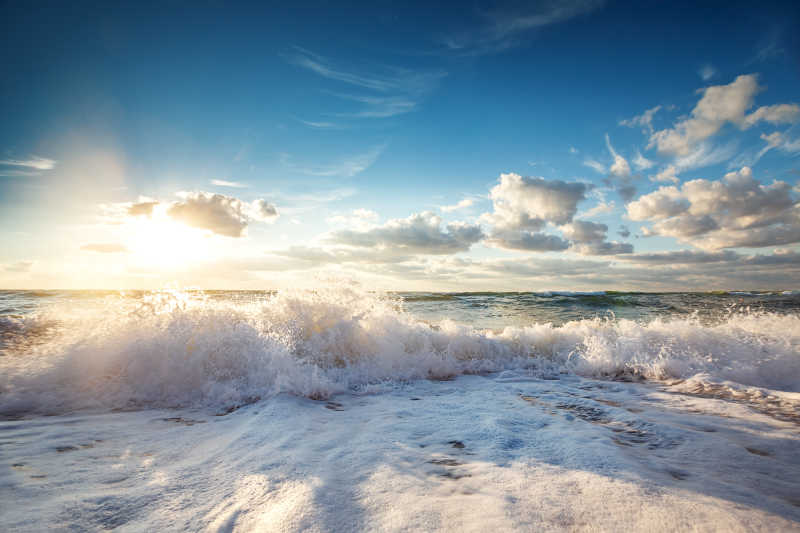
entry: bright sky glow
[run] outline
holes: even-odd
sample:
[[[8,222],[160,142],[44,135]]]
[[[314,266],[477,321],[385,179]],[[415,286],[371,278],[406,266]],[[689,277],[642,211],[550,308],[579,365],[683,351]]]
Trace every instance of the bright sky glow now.
[[[169,4],[150,11],[134,4],[105,8],[11,3],[0,8],[3,118],[0,133],[0,288],[157,288],[165,285],[260,289],[313,284],[320,278],[347,277],[381,290],[800,289],[800,20],[795,2],[652,4],[573,0],[565,2],[479,3],[452,9],[403,4],[249,6]]]

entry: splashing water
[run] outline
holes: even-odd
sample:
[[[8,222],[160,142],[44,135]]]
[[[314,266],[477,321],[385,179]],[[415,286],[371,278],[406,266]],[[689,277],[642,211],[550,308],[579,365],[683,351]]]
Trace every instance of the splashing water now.
[[[131,294],[80,294],[47,302],[31,313],[0,317],[0,412],[6,416],[33,413],[57,413],[80,408],[125,409],[144,407],[226,407],[286,393],[318,398],[348,390],[363,390],[377,384],[423,379],[443,379],[462,374],[517,370],[536,376],[570,373],[591,377],[669,381],[691,379],[707,384],[727,382],[729,387],[758,387],[777,391],[800,392],[800,314],[737,309],[712,323],[693,312],[635,319],[603,316],[558,322],[531,322],[488,330],[447,319],[422,321],[413,310],[416,301],[440,301],[371,293],[355,285],[332,285],[313,290],[292,290],[275,293],[211,293],[168,291]],[[509,295],[472,296],[470,301],[493,306]],[[562,293],[537,298],[565,298]],[[610,297],[593,293],[582,298]]]

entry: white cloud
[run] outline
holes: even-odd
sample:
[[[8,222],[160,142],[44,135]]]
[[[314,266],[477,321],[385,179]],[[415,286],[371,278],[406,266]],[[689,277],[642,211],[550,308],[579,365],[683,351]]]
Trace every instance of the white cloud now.
[[[607,225],[583,220],[575,220],[571,223],[566,225],[562,228],[565,236],[574,242],[581,243],[604,240],[608,229]]]
[[[262,222],[271,222],[278,218],[278,213],[276,207],[263,199],[256,199],[248,205],[246,205],[245,210],[249,218]]]
[[[633,159],[633,163],[635,167],[639,170],[645,170],[651,168],[655,165],[655,162],[646,158],[637,150],[634,158]]]
[[[470,198],[465,198],[455,204],[451,205],[439,206],[439,209],[444,212],[451,212],[462,209],[470,207],[474,204],[474,199]]]
[[[633,246],[627,243],[611,242],[606,242],[606,237],[608,229],[608,225],[582,220],[575,220],[562,228],[565,236],[572,241],[571,249],[576,252],[583,255],[606,255],[627,254],[633,252]]]
[[[386,249],[407,254],[451,254],[469,250],[471,245],[483,239],[484,235],[479,226],[460,222],[449,223],[443,226],[441,217],[430,211],[412,215],[407,218],[390,220],[386,224],[363,231],[341,230],[331,233],[328,239],[331,243],[363,248]]]
[[[140,199],[140,201],[136,203],[128,204],[127,210],[127,214],[133,216],[151,216],[153,212],[154,207],[160,203],[157,201],[151,201],[147,199],[144,200]]]
[[[678,183],[679,179],[677,176],[677,169],[675,165],[669,165],[656,174],[650,177],[651,181],[660,182],[667,182]]]
[[[359,102],[365,105],[363,109],[359,111],[347,113],[335,113],[338,117],[361,118],[386,118],[411,112],[417,109],[418,105],[417,100],[405,95],[395,96],[368,96],[337,93],[331,93],[336,96],[343,99]]]
[[[608,171],[613,175],[620,178],[628,178],[631,174],[630,167],[626,159],[616,152],[611,143],[609,135],[606,133],[605,138],[606,144],[609,151],[614,159],[614,162]]]
[[[38,170],[51,170],[55,168],[57,161],[50,159],[36,156],[32,156],[30,159],[24,160],[8,159],[4,160],[0,160],[0,165],[23,167]]]
[[[490,237],[487,239],[487,243],[493,246],[508,249],[541,252],[566,250],[570,243],[558,236],[523,230],[500,230],[492,233]]]
[[[519,45],[524,35],[537,29],[562,22],[593,11],[603,6],[605,0],[563,0],[559,2],[539,2],[535,3],[525,2],[513,4],[499,4],[488,10],[481,12],[484,24],[476,31],[465,31],[448,35],[442,40],[448,52],[460,55],[480,55],[499,52]]]
[[[559,225],[569,223],[577,211],[577,204],[586,198],[586,194],[593,186],[579,182],[566,182],[558,180],[548,180],[538,177],[523,177],[512,172],[500,176],[499,183],[490,190],[489,196],[493,203],[493,212],[483,217],[498,229],[511,229],[540,230],[547,221]]]
[[[770,134],[761,134],[760,138],[768,144],[758,154],[759,159],[767,150],[775,148],[788,153],[792,153],[800,151],[800,138],[792,140],[788,139],[785,134],[778,132],[774,132]]]
[[[742,125],[743,128],[748,128],[761,121],[765,121],[774,124],[789,124],[797,122],[800,118],[800,105],[794,104],[776,104],[778,105],[764,106],[760,107],[753,112],[745,116]]]
[[[680,189],[674,186],[663,187],[652,193],[645,195],[628,205],[628,217],[633,220],[654,222],[653,228],[647,229],[647,234],[669,236],[705,249],[713,250],[736,247],[758,247],[788,244],[800,242],[800,208],[790,185],[784,182],[776,181],[769,185],[763,185],[754,179],[750,168],[744,167],[740,171],[727,173],[722,180],[714,181],[699,179],[684,183]]]
[[[360,208],[355,210],[348,214],[337,214],[327,218],[326,222],[331,225],[343,226],[354,229],[365,230],[373,226],[379,220],[379,215],[374,211],[367,209]]]
[[[300,122],[310,127],[318,129],[338,129],[341,127],[337,124],[332,122],[322,121],[312,121],[300,120]]]
[[[364,104],[364,109],[353,113],[338,113],[338,115],[354,118],[383,118],[411,112],[417,108],[419,103],[426,94],[433,90],[447,73],[440,70],[421,71],[391,66],[374,66],[372,72],[359,72],[334,65],[329,59],[299,47],[294,47],[293,52],[282,56],[289,62],[313,72],[325,78],[353,86],[366,91],[373,91],[373,95],[362,95],[331,93],[335,96]],[[323,129],[338,128],[335,123],[320,121],[301,121],[312,127]]]
[[[712,252],[688,250],[660,252],[642,254],[637,254],[624,257],[624,260],[638,263],[671,265],[672,264],[698,264],[711,263],[736,260],[741,256],[735,252],[728,250],[717,252]]]
[[[662,105],[658,105],[647,110],[640,115],[635,116],[630,119],[622,120],[618,123],[621,125],[630,127],[634,127],[638,126],[642,128],[644,133],[653,133],[652,121],[655,114],[662,109]]]
[[[289,154],[281,154],[280,158],[281,162],[284,166],[292,171],[308,175],[323,177],[331,177],[335,176],[348,177],[352,177],[364,171],[373,165],[386,148],[385,144],[373,147],[367,152],[349,157],[327,165],[302,165],[295,164]]]
[[[698,70],[698,75],[705,81],[709,80],[716,75],[717,71],[712,65],[706,64]]]
[[[248,225],[251,220],[263,221],[267,222],[275,220],[278,216],[276,208],[264,200],[257,200],[248,204],[236,198],[218,194],[201,191],[197,192],[181,193],[182,200],[171,203],[166,212],[168,216],[189,226],[207,230],[220,235],[231,237],[244,237]]]
[[[586,159],[583,163],[583,165],[588,167],[594,170],[599,173],[604,174],[608,171],[603,164],[592,159]]]
[[[717,146],[713,146],[708,142],[704,142],[692,147],[689,152],[684,155],[675,158],[673,163],[679,173],[692,169],[702,168],[718,164],[727,161],[737,153],[739,145],[735,142],[731,142]]]
[[[679,156],[687,156],[691,151],[692,147],[716,134],[727,123],[735,124],[742,129],[746,129],[761,121],[780,123],[797,121],[800,116],[800,107],[795,104],[783,104],[761,107],[749,114],[745,113],[753,106],[755,95],[762,89],[758,84],[756,75],[740,75],[730,84],[707,87],[702,91],[703,95],[692,111],[690,117],[676,123],[673,127],[651,133],[648,147],[656,146],[659,152]]]
[[[674,186],[668,186],[666,187],[661,187],[656,191],[642,196],[635,201],[629,203],[627,207],[628,217],[632,220],[638,221],[649,220],[659,220],[677,215],[687,211],[689,206],[688,200],[684,198],[680,190]]]
[[[613,212],[616,206],[614,201],[609,202],[601,201],[596,205],[582,213],[584,217],[592,217],[603,214],[607,214]]]
[[[244,183],[217,179],[210,180],[211,185],[222,187],[237,188],[246,188],[249,186]]]

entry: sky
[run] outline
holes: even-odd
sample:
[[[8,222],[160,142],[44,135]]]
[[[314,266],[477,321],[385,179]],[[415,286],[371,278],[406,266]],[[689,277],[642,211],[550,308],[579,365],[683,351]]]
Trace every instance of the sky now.
[[[274,289],[350,279],[379,290],[465,291],[624,290],[800,290],[800,8],[796,2],[623,2],[592,0],[529,2],[397,3],[263,2],[58,3],[33,1],[0,3],[0,56],[5,72],[0,81],[0,289],[154,289],[174,286],[213,289]]]

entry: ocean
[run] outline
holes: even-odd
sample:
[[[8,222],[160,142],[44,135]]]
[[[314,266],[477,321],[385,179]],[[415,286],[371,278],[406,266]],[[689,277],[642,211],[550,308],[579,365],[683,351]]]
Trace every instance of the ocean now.
[[[341,281],[310,290],[258,291],[0,291],[0,529],[27,531],[50,529],[104,530],[319,531],[653,530],[752,531],[800,530],[800,292],[634,293],[630,292],[448,293],[382,293]]]

